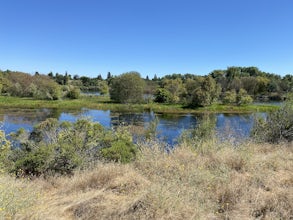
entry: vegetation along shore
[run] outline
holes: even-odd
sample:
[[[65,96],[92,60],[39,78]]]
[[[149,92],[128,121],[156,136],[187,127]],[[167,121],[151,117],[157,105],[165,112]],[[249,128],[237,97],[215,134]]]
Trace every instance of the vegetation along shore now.
[[[276,106],[269,105],[253,105],[253,101],[281,101],[285,100],[288,93],[292,92],[293,86],[293,79],[292,75],[287,75],[283,77],[278,75],[264,72],[255,67],[229,67],[225,70],[215,70],[205,76],[200,76],[192,74],[177,74],[167,75],[161,78],[155,76],[152,80],[147,77],[143,79],[138,72],[130,72],[122,74],[118,76],[112,76],[109,71],[107,78],[103,79],[101,75],[91,78],[85,76],[71,75],[67,72],[63,75],[58,73],[41,74],[37,72],[34,75],[10,70],[0,71],[0,106],[3,108],[13,107],[20,108],[61,108],[65,109],[88,108],[105,109],[121,111],[147,111],[149,110],[160,113],[213,112],[244,112],[267,111],[278,109]],[[99,96],[91,95],[81,95],[89,91],[99,93]]]

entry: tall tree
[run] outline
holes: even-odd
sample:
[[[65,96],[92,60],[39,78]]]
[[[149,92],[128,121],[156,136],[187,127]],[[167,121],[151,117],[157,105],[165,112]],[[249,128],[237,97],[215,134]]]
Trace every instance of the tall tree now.
[[[97,80],[103,80],[103,79],[100,73],[97,77]]]
[[[194,90],[192,98],[192,103],[189,103],[193,106],[206,106],[210,105],[214,102],[216,101],[219,96],[221,89],[221,87],[215,83],[217,82],[210,76],[206,76],[200,86]]]
[[[111,73],[109,71],[107,74],[107,80],[111,79],[112,77]]]
[[[110,96],[112,100],[122,103],[138,103],[142,101],[143,99],[144,82],[143,80],[138,72],[127,72],[117,77],[113,78],[110,88]]]

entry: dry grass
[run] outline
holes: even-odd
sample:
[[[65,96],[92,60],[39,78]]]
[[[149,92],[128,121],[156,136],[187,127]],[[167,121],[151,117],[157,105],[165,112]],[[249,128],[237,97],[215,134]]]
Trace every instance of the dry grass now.
[[[30,180],[24,179],[16,179],[12,177],[2,174],[0,174],[0,219],[11,219],[20,218],[33,210],[30,208],[39,201],[42,196],[41,191],[41,186],[35,182],[31,182]]]
[[[281,144],[277,146],[266,144],[259,145],[247,143],[237,148],[228,143],[220,145],[215,143],[213,149],[210,145],[208,150],[199,152],[187,146],[179,146],[171,153],[167,154],[154,143],[152,148],[142,147],[140,158],[128,165],[116,164],[100,164],[89,170],[76,172],[74,176],[31,181],[27,187],[37,186],[42,188],[43,195],[40,202],[36,203],[28,212],[19,214],[24,219],[293,219],[293,144]]]

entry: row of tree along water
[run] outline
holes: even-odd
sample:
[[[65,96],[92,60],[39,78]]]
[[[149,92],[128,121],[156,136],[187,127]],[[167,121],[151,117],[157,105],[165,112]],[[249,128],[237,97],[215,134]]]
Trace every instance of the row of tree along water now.
[[[155,76],[150,80],[148,76],[144,79],[136,72],[129,72],[114,77],[110,72],[105,80],[101,75],[92,78],[84,76],[65,74],[51,73],[44,75],[37,72],[33,75],[19,72],[9,71],[0,71],[0,94],[7,95],[25,97],[32,97],[38,99],[59,99],[63,97],[70,98],[78,98],[81,91],[96,91],[103,95],[110,94],[112,101],[123,103],[140,103],[153,101],[160,103],[178,103],[183,104],[188,107],[207,106],[216,102],[225,104],[244,105],[250,103],[254,100],[283,100],[286,94],[293,91],[293,76],[289,74],[283,77],[279,75],[264,72],[255,67],[229,67],[225,70],[216,70],[205,76],[201,76],[193,74],[177,74],[167,75],[162,78]]]

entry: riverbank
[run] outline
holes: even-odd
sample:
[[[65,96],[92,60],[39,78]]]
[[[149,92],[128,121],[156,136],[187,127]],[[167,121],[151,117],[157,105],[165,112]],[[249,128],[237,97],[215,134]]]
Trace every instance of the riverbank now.
[[[78,99],[74,99],[54,100],[51,101],[47,100],[37,100],[29,98],[10,97],[6,96],[0,96],[0,108],[22,108],[26,109],[43,108],[68,109],[79,109],[84,108],[115,111],[124,112],[135,112],[152,111],[156,113],[223,113],[242,113],[263,112],[267,112],[275,110],[279,108],[278,106],[266,104],[260,105],[252,105],[242,106],[226,105],[216,104],[211,106],[192,109],[179,104],[177,105],[172,105],[155,103],[139,104],[126,104],[114,103],[110,101],[109,97],[97,96],[84,96]]]
[[[32,180],[19,178],[15,179],[5,174],[0,174],[0,218],[7,219],[121,219],[260,219],[290,219],[293,214],[293,149],[290,143],[276,145],[247,143],[243,144],[237,148],[229,143],[218,144],[212,141],[202,144],[202,151],[183,145],[176,148],[173,152],[168,154],[160,149],[160,143],[144,143],[140,149],[140,156],[133,162],[129,164],[109,163],[100,163],[82,171],[76,171],[74,175],[70,177],[65,176],[48,178],[44,180],[40,178]]]

